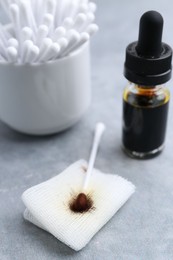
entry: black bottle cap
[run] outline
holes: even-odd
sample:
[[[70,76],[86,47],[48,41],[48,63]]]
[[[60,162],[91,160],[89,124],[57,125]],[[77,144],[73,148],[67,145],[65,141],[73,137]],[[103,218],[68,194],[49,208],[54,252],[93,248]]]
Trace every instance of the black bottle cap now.
[[[140,21],[139,38],[137,42],[134,42],[128,45],[126,51],[126,58],[124,70],[124,76],[131,82],[142,85],[148,85],[152,86],[162,84],[168,81],[171,77],[172,65],[171,66],[172,58],[172,50],[170,46],[162,42],[163,20],[161,14],[155,11],[148,11],[142,15]]]

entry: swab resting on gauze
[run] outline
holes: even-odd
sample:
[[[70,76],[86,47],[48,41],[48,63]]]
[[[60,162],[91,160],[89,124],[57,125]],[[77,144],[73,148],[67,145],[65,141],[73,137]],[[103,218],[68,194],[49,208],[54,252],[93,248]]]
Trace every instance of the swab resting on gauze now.
[[[114,215],[124,204],[134,192],[135,188],[133,184],[121,177],[116,175],[102,173],[94,168],[87,191],[87,195],[91,204],[89,209],[83,213],[73,211],[73,206],[75,199],[81,191],[81,189],[86,172],[87,164],[83,159],[70,166],[64,171],[55,177],[49,180],[31,188],[24,192],[22,198],[24,203],[27,208],[24,213],[24,218],[41,228],[49,232],[62,242],[77,251],[82,250],[92,238]]]

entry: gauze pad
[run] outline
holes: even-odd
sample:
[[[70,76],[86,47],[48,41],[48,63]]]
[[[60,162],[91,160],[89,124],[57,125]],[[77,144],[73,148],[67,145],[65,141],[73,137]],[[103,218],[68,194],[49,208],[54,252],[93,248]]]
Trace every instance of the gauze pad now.
[[[70,166],[60,174],[53,178],[29,189],[22,194],[22,199],[26,207],[24,214],[24,218],[41,228],[49,232],[59,240],[75,250],[78,251],[85,247],[92,238],[113,216],[118,211],[134,192],[135,188],[133,184],[121,177],[116,175],[102,173],[98,170],[94,169],[90,181],[87,194],[91,199],[93,203],[92,207],[89,211],[81,213],[75,213],[70,208],[70,204],[74,198],[80,193],[84,178],[86,173],[87,165],[86,161],[80,160]]]

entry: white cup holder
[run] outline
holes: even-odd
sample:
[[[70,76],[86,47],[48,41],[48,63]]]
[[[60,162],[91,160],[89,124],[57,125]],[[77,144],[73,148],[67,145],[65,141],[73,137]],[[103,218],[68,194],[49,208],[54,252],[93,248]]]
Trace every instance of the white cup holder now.
[[[22,65],[12,64],[0,64],[0,119],[5,123],[14,129],[23,133],[39,135],[52,134],[66,129],[76,123],[86,111],[90,103],[91,96],[90,79],[90,63],[89,42],[69,56],[61,59],[43,64]]]

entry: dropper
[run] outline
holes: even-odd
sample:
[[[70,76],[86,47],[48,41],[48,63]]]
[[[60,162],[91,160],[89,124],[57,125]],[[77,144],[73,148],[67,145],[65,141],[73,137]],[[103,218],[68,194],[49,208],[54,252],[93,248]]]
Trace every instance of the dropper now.
[[[162,41],[163,23],[163,18],[159,12],[153,11],[148,11],[141,16],[140,22],[139,37],[137,42],[133,42],[129,44],[126,50],[126,58],[124,72],[125,77],[131,82],[139,85],[148,86],[153,86],[160,85],[168,81],[171,77],[171,71],[172,51],[171,47]]]

